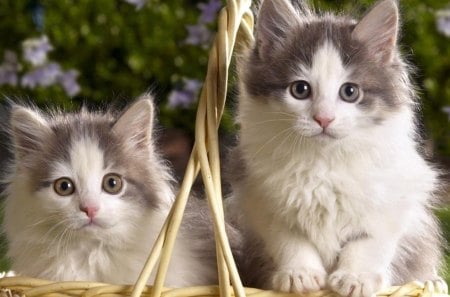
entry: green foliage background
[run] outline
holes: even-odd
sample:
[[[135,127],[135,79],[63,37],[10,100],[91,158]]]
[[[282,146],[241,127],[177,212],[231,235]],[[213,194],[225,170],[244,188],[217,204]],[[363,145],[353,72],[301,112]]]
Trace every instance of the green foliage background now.
[[[182,77],[196,78],[203,81],[207,60],[207,49],[188,45],[183,42],[187,34],[185,25],[196,23],[198,15],[197,0],[151,0],[140,10],[122,0],[40,0],[45,10],[45,20],[43,32],[38,31],[32,20],[31,4],[38,0],[1,0],[0,5],[0,56],[6,48],[20,52],[21,42],[27,38],[40,36],[44,32],[56,49],[50,53],[50,58],[62,64],[64,68],[76,68],[80,74],[79,81],[83,91],[74,98],[68,98],[60,87],[40,88],[33,90],[0,86],[0,93],[12,97],[32,98],[40,105],[57,105],[72,109],[84,102],[90,105],[106,104],[112,101],[126,102],[147,90],[154,90],[160,105],[160,122],[169,127],[180,127],[192,133],[195,108],[174,110],[167,107],[167,95],[180,81]],[[403,19],[402,42],[404,52],[417,68],[416,78],[423,100],[423,112],[427,130],[434,140],[438,153],[443,156],[450,156],[450,123],[441,108],[450,104],[450,40],[436,30],[436,11],[449,5],[448,0],[405,0],[401,2]],[[323,9],[344,10],[361,15],[373,2],[368,0],[354,1],[315,0],[315,5]],[[225,122],[227,131],[231,131],[231,120]]]
[[[78,81],[82,89],[81,93],[73,98],[68,98],[60,87],[40,88],[33,90],[10,87],[0,87],[0,93],[10,96],[30,98],[42,106],[63,106],[68,109],[77,107],[82,103],[89,105],[104,105],[112,101],[126,102],[148,90],[153,90],[160,104],[162,123],[168,126],[182,127],[192,131],[194,119],[194,107],[188,110],[170,110],[165,104],[168,92],[184,77],[203,79],[207,60],[207,53],[204,49],[184,44],[187,33],[184,25],[196,23],[198,14],[195,1],[175,0],[168,1],[160,0],[149,0],[147,5],[140,10],[121,0],[55,0],[41,1],[45,11],[45,24],[43,32],[38,31],[32,21],[31,0],[1,0],[0,5],[0,33],[2,37],[0,44],[0,56],[5,49],[12,49],[20,53],[21,42],[27,38],[38,37],[43,33],[48,36],[55,49],[49,55],[51,59],[57,61],[65,68],[73,68],[78,70],[80,74]]]
[[[10,97],[28,98],[41,106],[61,106],[67,109],[77,108],[83,103],[94,106],[104,106],[111,103],[126,103],[145,91],[154,90],[160,110],[160,121],[164,126],[182,128],[192,134],[195,115],[195,105],[186,109],[172,109],[167,106],[167,95],[185,77],[204,80],[207,59],[207,49],[188,45],[183,42],[187,35],[185,25],[197,23],[198,13],[196,4],[203,1],[185,0],[151,0],[140,10],[122,0],[40,0],[45,10],[45,21],[43,31],[39,31],[33,23],[30,6],[34,2],[29,0],[0,0],[0,58],[7,48],[20,54],[21,42],[26,39],[46,34],[55,48],[50,54],[50,58],[62,64],[64,68],[75,68],[80,74],[78,81],[82,88],[80,94],[72,98],[67,97],[59,86],[31,90],[18,87],[0,86],[0,94]],[[401,41],[404,53],[417,68],[415,78],[423,103],[423,115],[426,131],[430,135],[439,156],[444,159],[450,159],[450,121],[441,108],[450,105],[450,39],[436,30],[436,11],[450,6],[449,0],[401,0],[403,25]],[[373,2],[368,0],[347,0],[343,1],[317,0],[314,4],[324,9],[341,9],[361,15]],[[225,122],[225,131],[233,131],[229,113]],[[450,213],[443,210],[440,214],[444,222],[450,222]],[[446,235],[450,234],[448,224],[445,223]]]

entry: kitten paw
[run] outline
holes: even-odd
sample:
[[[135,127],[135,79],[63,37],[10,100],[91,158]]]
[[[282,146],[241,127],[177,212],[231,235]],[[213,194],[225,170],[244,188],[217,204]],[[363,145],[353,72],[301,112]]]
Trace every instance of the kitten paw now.
[[[377,291],[383,288],[385,282],[382,273],[375,273],[365,272],[357,274],[341,270],[338,270],[330,275],[328,280],[328,284],[331,289],[342,296],[349,297],[374,297]]]
[[[304,293],[318,291],[325,287],[326,279],[326,272],[321,270],[313,269],[299,269],[297,270],[284,270],[275,272],[272,278],[272,289],[279,291],[285,292],[300,293]]]
[[[448,286],[446,282],[441,278],[437,278],[436,280],[432,281],[432,283],[434,287],[436,292],[439,293],[444,294],[448,294]]]

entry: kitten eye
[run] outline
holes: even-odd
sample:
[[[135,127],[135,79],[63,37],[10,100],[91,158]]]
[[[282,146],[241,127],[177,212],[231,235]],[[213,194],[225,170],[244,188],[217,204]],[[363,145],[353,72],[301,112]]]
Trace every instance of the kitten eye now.
[[[55,181],[53,186],[54,190],[58,195],[63,196],[68,196],[74,193],[75,189],[74,182],[73,184],[72,180],[66,177],[62,177],[64,178],[60,178]]]
[[[293,97],[297,99],[302,100],[307,99],[311,94],[311,88],[308,82],[307,82],[303,80],[299,80],[301,81],[296,81],[291,84],[290,87],[290,92]]]
[[[339,93],[341,99],[349,103],[353,103],[357,101],[360,95],[360,91],[359,86],[353,83],[346,83],[341,86]]]
[[[122,178],[119,174],[111,173],[104,176],[102,184],[102,189],[106,192],[110,194],[118,194],[121,190],[123,185]]]

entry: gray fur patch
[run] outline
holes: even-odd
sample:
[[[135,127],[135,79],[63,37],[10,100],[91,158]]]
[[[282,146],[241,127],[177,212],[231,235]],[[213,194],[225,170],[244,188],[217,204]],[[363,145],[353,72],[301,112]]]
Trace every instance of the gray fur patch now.
[[[431,211],[429,210],[428,222],[423,222],[426,232],[420,232],[420,235],[414,234],[408,234],[401,239],[393,262],[391,266],[393,278],[393,285],[400,285],[417,280],[435,280],[437,270],[443,269],[441,260],[443,256],[442,243],[444,241],[437,221]]]

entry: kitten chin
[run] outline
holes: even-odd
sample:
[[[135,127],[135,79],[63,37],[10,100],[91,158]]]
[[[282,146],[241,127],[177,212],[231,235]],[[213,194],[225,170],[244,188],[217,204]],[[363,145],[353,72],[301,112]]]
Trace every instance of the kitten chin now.
[[[14,157],[5,180],[7,184],[3,228],[9,243],[8,255],[12,261],[12,269],[20,275],[60,281],[78,280],[107,282],[119,284],[135,282],[174,200],[173,178],[168,167],[157,151],[153,131],[153,104],[150,98],[141,98],[120,114],[111,112],[101,113],[89,112],[84,109],[77,113],[54,112],[46,114],[35,108],[13,105],[11,111],[10,132]],[[173,254],[165,285],[171,287],[217,284],[215,251],[211,223],[205,202],[192,198],[187,208]]]
[[[437,280],[441,259],[442,239],[432,208],[439,185],[437,170],[428,164],[419,153],[414,115],[417,104],[414,89],[409,80],[409,68],[401,56],[397,44],[399,21],[397,2],[393,0],[380,1],[359,21],[329,13],[316,14],[301,0],[295,6],[288,0],[263,0],[257,17],[255,45],[239,65],[240,91],[237,121],[240,126],[239,143],[230,156],[233,194],[230,208],[244,232],[246,257],[239,262],[245,285],[298,293],[330,288],[343,296],[369,297],[384,286],[401,284],[414,280]],[[264,269],[266,273],[254,273]]]

